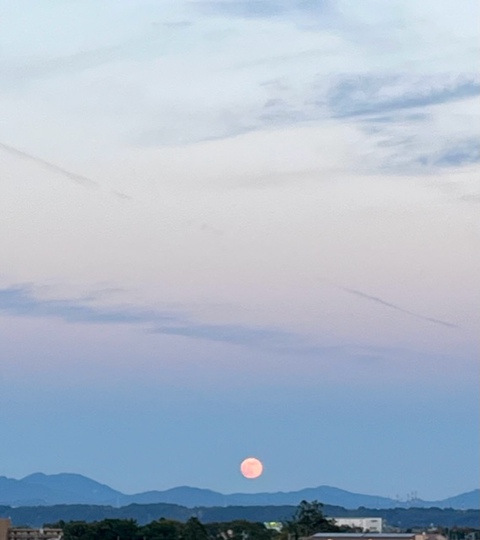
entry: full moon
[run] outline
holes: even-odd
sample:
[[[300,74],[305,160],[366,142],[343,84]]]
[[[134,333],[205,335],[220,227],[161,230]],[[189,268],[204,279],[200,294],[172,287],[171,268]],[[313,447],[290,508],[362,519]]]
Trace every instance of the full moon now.
[[[245,478],[252,479],[258,478],[262,474],[263,470],[263,465],[261,461],[253,457],[249,457],[242,461],[240,466],[240,470],[242,474]]]

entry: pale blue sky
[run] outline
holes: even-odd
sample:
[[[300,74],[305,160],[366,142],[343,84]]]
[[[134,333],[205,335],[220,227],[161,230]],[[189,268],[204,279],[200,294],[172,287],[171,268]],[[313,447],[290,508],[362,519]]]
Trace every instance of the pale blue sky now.
[[[475,1],[335,1],[266,0],[168,1],[19,0],[0,3],[0,157],[2,168],[0,207],[0,423],[8,444],[0,447],[1,474],[17,478],[33,472],[79,472],[128,492],[187,484],[226,492],[294,489],[322,484],[392,497],[416,490],[421,498],[441,498],[478,487],[478,356],[480,241],[478,21],[480,9]],[[241,478],[237,465],[249,454],[264,460],[265,476],[253,482]]]

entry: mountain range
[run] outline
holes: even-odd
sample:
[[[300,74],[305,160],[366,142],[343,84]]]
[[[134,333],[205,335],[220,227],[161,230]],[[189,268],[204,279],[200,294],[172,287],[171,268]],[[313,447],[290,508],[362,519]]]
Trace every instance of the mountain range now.
[[[41,473],[35,473],[19,480],[0,476],[0,505],[17,506],[47,506],[61,504],[109,505],[115,507],[133,504],[146,504],[167,503],[181,505],[187,507],[264,506],[268,505],[275,506],[296,505],[302,500],[317,500],[325,504],[341,506],[348,509],[363,507],[383,509],[390,508],[431,508],[480,509],[480,490],[478,489],[438,501],[426,501],[419,499],[414,499],[407,502],[379,496],[360,494],[329,486],[321,486],[297,491],[249,494],[243,493],[223,494],[210,490],[184,486],[161,491],[149,491],[132,495],[128,495],[82,475],[67,473],[48,475]]]

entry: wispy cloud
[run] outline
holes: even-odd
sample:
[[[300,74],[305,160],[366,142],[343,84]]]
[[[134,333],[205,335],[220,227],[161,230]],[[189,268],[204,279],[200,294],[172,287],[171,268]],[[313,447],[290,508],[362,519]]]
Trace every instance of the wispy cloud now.
[[[36,298],[33,287],[27,285],[18,285],[0,289],[0,312],[19,317],[57,318],[69,323],[110,324],[127,324],[142,325],[147,328],[149,333],[155,334],[174,335],[217,342],[222,342],[264,349],[302,352],[306,354],[325,352],[325,348],[315,348],[308,345],[303,337],[280,329],[253,327],[230,324],[224,325],[202,324],[191,320],[186,312],[178,311],[153,311],[130,306],[109,309],[96,307],[86,300],[53,300]]]
[[[323,75],[307,74],[304,81],[300,84],[287,76],[257,82],[258,95],[247,104],[239,107],[233,95],[231,104],[227,100],[220,109],[176,118],[175,127],[167,131],[156,128],[146,130],[134,139],[142,145],[188,143],[226,138],[266,129],[276,129],[308,123],[320,123],[326,120],[358,122],[358,127],[381,150],[372,157],[372,169],[388,172],[417,172],[429,167],[459,166],[477,161],[477,147],[470,142],[469,131],[455,123],[455,131],[441,132],[433,141],[430,135],[432,125],[439,130],[436,120],[442,116],[448,104],[461,101],[480,95],[480,81],[477,77],[465,74],[411,77],[403,74],[391,75],[364,73],[335,77],[332,82]],[[440,146],[448,140],[449,147],[444,149]],[[388,145],[392,151],[384,150]],[[446,106],[435,109],[439,105]]]
[[[165,335],[181,336],[192,339],[208,341],[246,347],[279,355],[330,363],[343,362],[363,363],[368,362],[381,362],[388,358],[399,358],[403,355],[410,355],[409,351],[366,345],[358,345],[346,343],[328,346],[314,343],[305,336],[283,330],[278,328],[258,327],[230,324],[188,324],[176,325],[170,325],[155,326],[149,333]]]
[[[248,347],[280,354],[295,355],[321,360],[329,360],[334,361],[342,359],[373,360],[380,360],[398,351],[391,348],[387,349],[379,347],[362,346],[347,344],[329,346],[313,343],[304,336],[278,328],[266,327],[256,327],[232,324],[204,324],[192,323],[177,325],[173,322],[172,325],[155,326],[149,333],[166,335],[181,336],[189,338]]]
[[[476,76],[463,75],[453,78],[449,76],[423,76],[415,79],[399,75],[387,76],[368,74],[360,74],[358,75],[349,75],[342,78],[332,86],[327,95],[327,103],[334,117],[354,117],[358,116],[392,112],[405,109],[419,108],[468,98],[480,95],[480,82]]]
[[[315,121],[329,117],[333,119],[357,119],[365,124],[378,125],[418,123],[431,117],[425,109],[430,106],[458,101],[480,95],[480,80],[476,77],[464,74],[452,75],[414,77],[399,74],[387,75],[361,74],[336,76],[333,82],[325,87],[325,77],[318,75],[316,79],[306,83],[302,89],[294,91],[288,80],[283,81],[282,85],[267,81],[261,85],[271,95],[263,104],[255,120],[258,127],[292,124],[308,121]]]
[[[464,138],[451,136],[445,143],[438,139],[433,141],[427,137],[429,125],[423,126],[421,132],[416,132],[413,126],[406,123],[402,126],[403,134],[395,134],[395,130],[379,130],[375,133],[382,139],[376,144],[380,151],[379,165],[379,169],[389,174],[393,173],[414,174],[429,174],[434,173],[440,169],[461,167],[480,163],[480,147],[477,139],[470,137]]]
[[[442,149],[434,159],[434,165],[445,167],[454,167],[462,165],[471,164],[480,162],[480,144],[478,138],[474,139],[469,139],[461,141],[455,141],[447,148]]]
[[[465,139],[453,137],[446,142],[428,140],[428,124],[422,128],[421,133],[415,132],[415,128],[406,124],[401,127],[405,132],[401,134],[395,134],[394,130],[378,130],[374,133],[381,139],[377,144],[379,151],[378,163],[377,167],[382,171],[388,174],[431,174],[436,172],[440,169],[461,167],[480,163],[480,147],[476,139],[469,138]]]
[[[480,203],[480,193],[466,193],[468,194],[460,195],[459,199],[466,202],[475,203],[477,204]]]
[[[11,154],[36,164],[58,175],[61,175],[76,183],[85,187],[99,189],[100,185],[97,181],[64,168],[52,162],[29,153],[7,144],[0,142],[0,148]],[[114,190],[110,190],[111,194],[120,199],[130,200],[132,197],[124,193]]]
[[[476,115],[477,105],[472,106],[472,98],[480,97],[480,81],[478,77],[466,74],[413,77],[399,74],[387,76],[364,74],[356,76],[346,76],[326,91],[326,102],[332,118],[357,122],[359,127],[375,149],[362,164],[368,170],[381,171],[388,174],[427,174],[449,167],[460,167],[480,162],[480,146],[475,122],[470,122],[471,115]],[[325,101],[318,99],[319,106]]]
[[[219,342],[225,342],[240,345],[279,347],[284,347],[298,341],[298,336],[283,331],[266,328],[254,328],[246,326],[237,325],[189,324],[190,325],[168,326],[158,326],[151,332],[162,334],[183,336],[198,339],[202,339]]]
[[[320,14],[331,8],[332,2],[329,0],[207,0],[191,2],[191,4],[206,13],[245,18],[268,18],[286,15],[295,12],[314,14]]]
[[[450,328],[458,328],[458,326],[452,323],[442,320],[417,313],[387,301],[379,297],[372,295],[366,293],[358,290],[340,286],[337,287],[346,292],[357,296],[376,303],[389,308],[412,316],[432,323],[441,325]]]
[[[4,77],[1,85],[7,88],[11,86],[17,87],[35,80],[66,75],[79,72],[111,62],[125,55],[126,51],[123,46],[113,46],[84,51],[81,51],[65,56],[38,58],[33,58],[29,61],[28,59],[21,64],[7,65],[2,66],[4,71]]]
[[[66,177],[78,184],[88,187],[99,188],[99,183],[87,177],[70,171],[51,162],[37,156],[35,156],[24,151],[4,143],[0,142],[0,148],[23,159],[33,162],[51,171]]]
[[[0,289],[0,313],[18,317],[43,318],[55,318],[71,324],[105,324],[109,325],[126,324],[138,326],[149,334],[180,336],[195,340],[201,340],[247,347],[277,354],[291,354],[318,359],[333,360],[349,357],[354,359],[379,358],[383,355],[382,351],[367,347],[360,347],[343,345],[339,346],[324,346],[313,343],[305,336],[278,328],[230,324],[205,324],[193,321],[187,312],[182,310],[172,311],[147,310],[134,306],[122,306],[114,308],[103,308],[92,305],[91,301],[94,297],[82,300],[72,299],[53,300],[36,298],[33,287],[27,285],[18,285]]]
[[[50,300],[36,298],[33,290],[30,286],[19,285],[0,289],[0,312],[19,317],[34,317],[38,318],[49,317],[57,318],[69,323],[114,324],[136,324],[155,323],[171,321],[179,322],[179,316],[169,312],[156,312],[127,307],[119,309],[102,309],[77,300]]]
[[[153,24],[144,34],[110,46],[99,47],[88,50],[80,50],[71,54],[55,56],[32,57],[2,65],[2,79],[0,87],[7,90],[10,88],[17,89],[29,84],[33,81],[75,74],[118,61],[122,61],[140,57],[156,57],[161,49],[156,43],[159,33]]]

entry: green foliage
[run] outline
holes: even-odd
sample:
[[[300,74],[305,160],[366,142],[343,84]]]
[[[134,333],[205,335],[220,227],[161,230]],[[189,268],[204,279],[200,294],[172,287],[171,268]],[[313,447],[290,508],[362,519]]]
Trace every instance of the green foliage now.
[[[129,519],[125,520],[117,519],[106,519],[102,521],[93,523],[77,522],[71,522],[63,525],[64,536],[65,540],[136,540],[138,536],[139,528],[135,520]]]
[[[66,523],[62,521],[52,525],[64,529],[64,540],[272,540],[274,534],[261,523],[254,523],[244,520],[238,520],[227,522],[204,524],[196,517],[191,517],[184,523],[179,521],[162,518],[140,527],[135,520],[109,519],[91,523],[80,521]]]
[[[96,537],[105,540],[133,540],[137,537],[138,527],[136,521],[134,520],[106,519],[96,525]]]
[[[217,540],[272,540],[273,537],[277,535],[276,531],[273,531],[266,528],[263,523],[246,521],[247,520],[236,520],[229,522],[209,523],[205,525],[210,539]]]
[[[141,505],[135,504],[118,508],[90,505],[64,505],[33,507],[18,507],[0,506],[0,516],[9,517],[16,526],[24,525],[34,527],[39,527],[47,523],[63,528],[58,522],[86,522],[91,523],[109,518],[124,519],[135,518],[139,524],[147,524],[156,516],[184,522],[193,515],[202,515],[202,523],[217,522],[231,522],[237,520],[247,520],[251,522],[284,521],[294,514],[296,508],[291,506],[223,507],[202,507],[194,509],[163,503]],[[367,517],[373,514],[386,520],[390,525],[404,529],[415,527],[429,527],[432,522],[435,526],[452,527],[466,527],[477,528],[480,521],[480,511],[474,509],[464,510],[432,508],[417,508],[375,509],[361,508],[354,510],[328,505],[324,507],[328,514],[340,517]]]
[[[470,528],[477,531],[480,520],[480,511],[431,508],[414,508],[376,509],[360,508],[353,510],[330,506],[323,506],[315,501],[308,503],[304,501],[296,508],[291,506],[227,507],[201,507],[193,509],[164,503],[144,505],[133,504],[125,507],[116,508],[90,505],[67,505],[32,507],[18,507],[0,506],[0,517],[9,517],[16,526],[22,524],[33,527],[48,526],[64,529],[65,540],[102,540],[106,539],[121,540],[183,540],[185,522],[194,515],[200,517],[210,540],[282,540],[298,538],[311,532],[334,531],[332,522],[323,515],[323,508],[330,515],[341,517],[367,517],[373,514],[387,521],[390,526],[403,530],[410,528],[428,528],[433,524],[437,527],[455,527],[455,532],[450,535],[452,540],[480,540],[478,537],[463,536],[459,528]],[[283,521],[284,529],[281,535],[265,528],[262,522]],[[191,524],[192,533],[201,533]],[[163,518],[152,522],[154,517]]]
[[[160,520],[152,522],[151,523],[140,528],[138,536],[143,540],[179,540],[182,538],[183,524],[174,520],[168,520],[162,517]]]
[[[335,525],[333,521],[326,518],[322,512],[323,505],[317,501],[308,502],[304,500],[298,506],[292,520],[286,522],[285,527],[288,532],[293,535],[296,540],[301,537],[307,537],[319,532],[326,532],[337,531],[341,530]]]
[[[64,537],[65,540],[95,540],[96,536],[96,532],[94,530],[93,524],[88,524],[85,522],[71,522],[63,525]]]
[[[209,536],[205,527],[196,517],[191,517],[184,526],[183,535],[183,540],[209,540]]]

